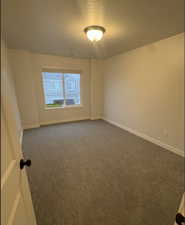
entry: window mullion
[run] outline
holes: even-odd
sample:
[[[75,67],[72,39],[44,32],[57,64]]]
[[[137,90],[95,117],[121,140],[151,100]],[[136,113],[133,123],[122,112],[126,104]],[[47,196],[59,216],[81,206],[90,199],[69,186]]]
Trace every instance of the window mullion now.
[[[63,73],[62,75],[62,81],[63,89],[64,103],[64,107],[66,104],[66,99],[65,88],[64,75]]]

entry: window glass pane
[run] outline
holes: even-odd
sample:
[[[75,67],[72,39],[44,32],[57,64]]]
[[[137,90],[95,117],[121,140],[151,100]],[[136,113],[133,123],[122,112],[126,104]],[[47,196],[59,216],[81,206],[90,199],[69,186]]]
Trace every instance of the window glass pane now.
[[[42,75],[43,79],[43,83],[45,99],[45,103],[47,106],[48,107],[59,107],[63,106],[64,102],[63,89],[63,85],[62,76],[64,76],[60,73],[43,72]]]
[[[76,74],[66,73],[64,75],[65,91],[65,99],[66,99],[65,101],[66,105],[73,105],[80,104],[80,74]]]

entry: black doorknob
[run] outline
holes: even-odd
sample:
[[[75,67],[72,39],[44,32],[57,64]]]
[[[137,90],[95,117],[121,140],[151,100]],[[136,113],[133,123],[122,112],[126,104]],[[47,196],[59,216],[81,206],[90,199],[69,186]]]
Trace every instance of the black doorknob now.
[[[25,168],[23,167],[26,166],[30,167],[31,165],[31,160],[28,159],[28,160],[21,159],[20,162],[20,169],[21,169]]]
[[[185,217],[179,213],[176,215],[176,223],[179,225],[183,225],[185,222]]]

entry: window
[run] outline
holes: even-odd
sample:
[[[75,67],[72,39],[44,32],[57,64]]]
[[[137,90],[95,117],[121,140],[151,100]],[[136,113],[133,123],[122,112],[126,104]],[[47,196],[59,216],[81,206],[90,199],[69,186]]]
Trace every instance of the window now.
[[[74,105],[79,105],[80,103],[80,74],[75,73],[71,73],[51,72],[42,72],[43,85],[44,89],[45,104],[48,108],[55,107],[62,107]]]

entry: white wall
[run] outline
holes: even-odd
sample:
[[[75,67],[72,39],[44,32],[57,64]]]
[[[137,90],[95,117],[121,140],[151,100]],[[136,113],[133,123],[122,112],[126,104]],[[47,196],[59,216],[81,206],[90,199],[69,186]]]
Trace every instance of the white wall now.
[[[91,81],[91,119],[95,119],[102,118],[103,116],[103,91],[104,87],[103,76],[103,60],[92,59],[90,62]]]
[[[108,120],[113,122],[123,127],[126,127],[136,133],[142,134],[146,137],[151,137],[167,146],[178,150],[182,152],[184,148],[184,34],[180,34],[154,43],[105,60],[104,65],[104,117]]]
[[[17,102],[17,100],[15,92],[15,86],[13,80],[13,76],[8,59],[7,52],[6,44],[4,38],[3,40],[1,35],[1,102],[2,106],[1,111],[2,109],[4,114],[10,113],[8,114],[14,114],[14,120],[12,124],[15,125],[15,130],[18,131],[14,134],[15,138],[21,138],[22,136],[22,128],[19,110]],[[14,106],[12,107],[11,108],[11,112],[9,106],[7,103],[9,103]],[[10,121],[8,122],[11,122],[11,115],[9,115]]]
[[[13,50],[15,51],[8,52],[8,56],[13,74],[14,81],[15,85],[16,93],[17,98],[21,116],[21,119],[23,127],[27,127],[38,126],[39,122],[39,113],[37,109],[37,98],[33,76],[33,71],[31,59],[31,54],[30,56],[29,52],[23,51],[19,51]]]
[[[16,93],[18,98],[19,106],[21,111],[21,115],[22,123],[24,128],[38,127],[40,125],[61,122],[66,121],[79,120],[91,118],[100,118],[100,115],[102,115],[103,107],[102,108],[103,103],[102,94],[103,90],[99,90],[103,81],[103,75],[99,71],[100,65],[97,60],[93,65],[90,59],[80,59],[49,55],[43,55],[21,50],[15,50],[9,49],[9,56],[11,64],[11,67],[14,72],[14,77],[16,88]],[[74,70],[81,71],[81,85],[82,107],[61,108],[55,109],[45,109],[43,90],[41,75],[42,68],[55,68],[67,70]],[[93,104],[91,104],[91,99],[93,99]]]

